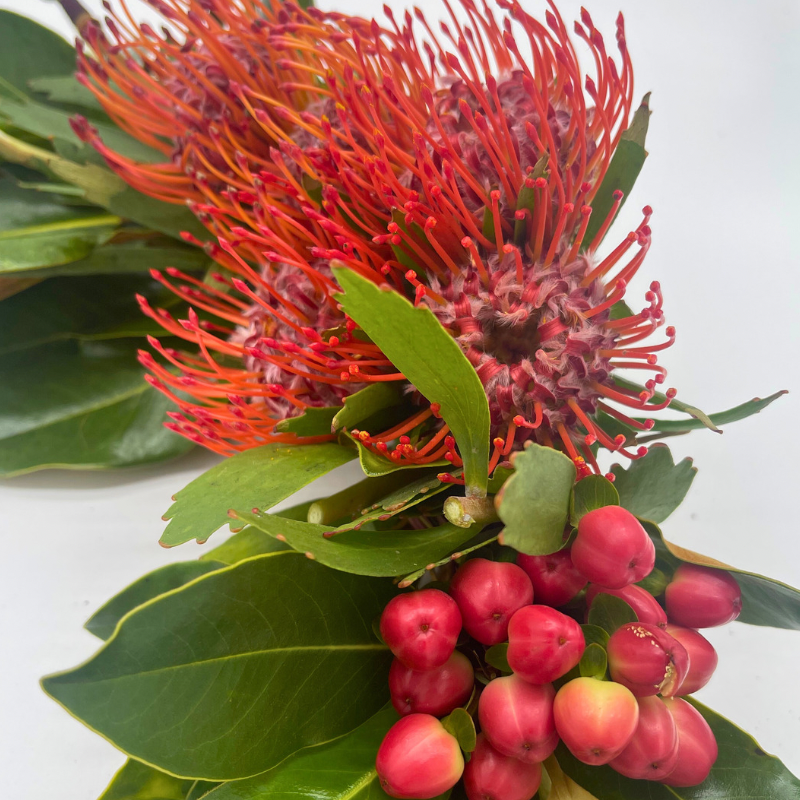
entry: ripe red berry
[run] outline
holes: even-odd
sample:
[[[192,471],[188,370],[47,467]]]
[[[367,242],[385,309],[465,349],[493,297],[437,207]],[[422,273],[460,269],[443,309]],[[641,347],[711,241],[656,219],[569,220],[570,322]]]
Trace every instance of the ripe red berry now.
[[[664,701],[674,720],[678,731],[678,761],[676,766],[662,782],[670,786],[681,787],[695,786],[706,780],[717,758],[718,746],[713,732],[701,714],[686,701],[680,698],[674,698]]]
[[[537,603],[557,607],[565,604],[574,598],[586,584],[587,580],[573,565],[569,550],[561,550],[549,555],[541,556],[518,555],[517,564],[526,572],[532,583]]]
[[[622,753],[610,762],[610,766],[621,774],[632,779],[659,780],[665,777],[675,768],[678,758],[678,739],[677,728],[671,714],[662,700],[657,697],[642,697],[637,700],[639,708],[639,720],[632,739]]]
[[[642,580],[652,571],[655,563],[655,550],[653,542],[634,515],[619,506],[606,506],[590,511],[582,517],[579,523],[577,536],[572,546],[571,555],[575,567],[591,582],[616,590]]]
[[[723,625],[736,619],[739,615],[742,605],[741,590],[736,580],[726,571],[684,563],[678,567],[666,589],[665,594],[667,613],[670,621],[688,628],[703,628]]]
[[[478,713],[482,730],[496,750],[503,754],[528,763],[538,763],[550,756],[558,743],[553,714],[553,703],[555,692],[551,684],[533,685],[514,675],[494,679],[484,689],[480,697]]]
[[[395,658],[389,672],[389,686],[393,707],[402,715],[414,713],[424,713],[439,717],[446,715],[469,700],[474,686],[474,674],[472,665],[467,657],[456,650],[442,666],[429,670],[420,671],[411,669]]]
[[[575,620],[552,608],[541,605],[531,605],[518,610],[512,618],[508,630],[509,645],[507,655],[509,665],[516,675],[533,684],[549,683],[564,675],[579,663],[585,649],[585,641],[581,627]]]
[[[679,688],[689,670],[689,657],[685,648],[675,639],[658,626],[639,622],[622,625],[610,638],[607,646],[609,670],[613,680],[625,686],[637,697],[661,694],[668,697],[673,695]]]
[[[585,764],[599,765],[608,763],[618,756],[629,744],[637,728],[639,709],[635,697],[623,686],[613,682],[584,677],[574,679],[563,686],[556,695],[554,703],[554,713],[557,732],[572,754]]]
[[[376,760],[376,769],[382,789],[392,797],[413,800],[429,800],[453,787],[461,776],[464,768],[464,760],[457,741],[435,717],[425,714],[412,714],[402,718],[389,729],[379,749]]]
[[[639,622],[648,623],[664,627],[667,623],[667,614],[653,596],[640,586],[632,585],[626,586],[620,589],[611,589],[595,585],[591,585],[587,590],[586,599],[589,609],[598,594],[607,594],[621,599],[631,606],[637,616]]]
[[[380,622],[381,635],[393,654],[408,667],[418,670],[432,669],[445,663],[453,653],[462,625],[461,616],[456,602],[448,595],[438,589],[425,589],[420,591],[401,594],[393,598],[384,609]]]
[[[489,742],[483,733],[477,737],[476,747],[464,769],[464,787],[468,800],[530,800],[538,790],[541,780],[541,766],[537,763],[524,763],[512,757],[500,754]]]
[[[485,645],[494,645],[506,640],[509,620],[518,609],[533,602],[533,590],[530,579],[520,567],[506,562],[494,562],[480,557],[465,562],[457,571],[450,585],[450,594],[458,605],[465,630],[475,639]]]
[[[706,685],[716,669],[718,662],[718,656],[712,644],[696,630],[671,624],[667,624],[665,631],[683,645],[689,656],[689,669],[675,695],[682,696],[694,693]]]

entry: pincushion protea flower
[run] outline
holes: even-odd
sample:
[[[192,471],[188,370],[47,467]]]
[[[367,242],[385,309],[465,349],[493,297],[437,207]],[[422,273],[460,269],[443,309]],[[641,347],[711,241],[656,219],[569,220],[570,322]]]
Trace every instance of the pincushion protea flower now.
[[[666,341],[643,343],[664,322],[660,287],[653,282],[641,313],[612,314],[650,247],[649,207],[638,227],[603,259],[595,254],[623,199],[621,191],[590,241],[586,238],[593,203],[632,111],[633,76],[621,15],[617,21],[618,66],[586,11],[574,28],[594,59],[594,78],[581,76],[575,45],[553,4],[542,25],[512,0],[498,0],[498,8],[461,0],[461,11],[436,34],[418,9],[399,23],[387,8],[388,24],[284,4],[276,11],[256,0],[187,2],[152,2],[173,28],[162,35],[125,17],[108,20],[113,43],[92,23],[83,29],[95,55],[81,54],[82,78],[116,120],[137,137],[173,154],[168,164],[139,166],[110,151],[82,119],[74,125],[135,188],[165,199],[186,200],[219,240],[208,249],[235,277],[217,276],[216,286],[173,270],[155,276],[211,318],[176,321],[166,311],[142,307],[169,332],[197,345],[196,355],[151,343],[168,366],[143,353],[153,383],[171,396],[180,408],[171,427],[222,454],[273,441],[294,441],[294,435],[276,433],[275,424],[310,407],[337,405],[349,394],[375,381],[408,382],[338,307],[330,265],[336,261],[427,306],[459,343],[487,390],[495,449],[491,467],[528,439],[563,449],[580,466],[598,470],[591,444],[637,457],[596,423],[599,410],[637,429],[653,427],[618,410],[619,405],[647,413],[665,406],[652,398],[665,373],[654,354],[673,342],[674,329],[666,328]],[[351,431],[365,446],[399,461],[417,464],[460,459],[437,408],[409,388],[420,411],[387,431]],[[613,382],[616,368],[651,372],[640,394]]]

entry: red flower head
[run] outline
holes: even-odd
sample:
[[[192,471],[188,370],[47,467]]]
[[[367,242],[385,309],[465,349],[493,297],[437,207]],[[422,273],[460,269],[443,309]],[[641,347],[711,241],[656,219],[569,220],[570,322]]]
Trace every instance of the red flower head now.
[[[642,344],[664,322],[659,285],[652,283],[643,312],[633,314],[618,305],[650,246],[649,206],[638,228],[602,259],[595,254],[624,197],[616,191],[609,214],[590,230],[592,204],[631,116],[633,79],[621,15],[617,22],[618,66],[586,11],[574,28],[594,58],[594,78],[582,78],[574,45],[554,5],[542,25],[512,0],[497,0],[500,10],[461,0],[462,11],[435,33],[418,9],[398,23],[387,8],[389,25],[285,4],[276,14],[255,0],[231,8],[211,0],[157,5],[180,32],[160,39],[145,25],[129,35],[117,29],[117,45],[99,47],[102,37],[93,33],[100,66],[83,57],[84,73],[105,106],[139,138],[172,136],[175,119],[181,125],[170,170],[131,165],[98,144],[122,177],[148,175],[134,185],[159,196],[205,196],[192,206],[220,241],[214,257],[237,277],[210,284],[173,271],[159,278],[212,319],[175,321],[166,312],[144,308],[170,332],[200,347],[194,356],[152,344],[179,374],[142,355],[157,384],[181,407],[172,427],[221,453],[292,437],[275,433],[275,424],[312,406],[337,405],[350,393],[376,381],[407,381],[372,343],[362,337],[334,300],[331,262],[339,261],[376,283],[386,283],[434,313],[474,366],[489,397],[496,462],[527,439],[559,447],[577,461],[597,468],[590,447],[594,442],[636,458],[595,419],[601,411],[635,428],[649,429],[653,421],[634,422],[617,405],[645,412],[666,406],[652,398],[665,373],[654,353],[672,344],[674,329],[657,345]],[[447,427],[424,397],[410,390],[420,412],[388,431],[354,432],[366,446],[398,460],[423,464],[443,457],[460,464]],[[641,391],[614,382],[615,369],[643,369],[652,374]],[[404,435],[422,424],[422,435],[413,446]],[[142,66],[130,61],[131,49],[142,55]]]

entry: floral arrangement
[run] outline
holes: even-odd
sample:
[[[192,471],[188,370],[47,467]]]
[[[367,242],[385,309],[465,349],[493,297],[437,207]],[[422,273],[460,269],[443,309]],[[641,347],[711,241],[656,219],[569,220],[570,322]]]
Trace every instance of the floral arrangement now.
[[[670,544],[659,527],[683,500],[695,475],[689,459],[676,464],[662,439],[733,422],[762,410],[782,393],[709,415],[678,399],[659,360],[674,340],[658,282],[652,282],[638,311],[624,299],[651,246],[650,207],[627,236],[609,232],[644,163],[650,98],[634,103],[632,65],[621,15],[613,53],[585,10],[571,33],[554,4],[537,20],[517,0],[461,1],[437,29],[417,10],[381,21],[260,0],[149,0],[165,22],[160,32],[112,2],[101,25],[72,0],[63,1],[80,34],[76,53],[28,20],[6,14],[10,31],[50,45],[40,75],[9,73],[0,102],[3,195],[39,226],[19,226],[17,249],[3,252],[9,340],[32,303],[66,309],[49,320],[53,362],[73,367],[87,405],[67,414],[57,398],[38,398],[34,413],[66,416],[46,437],[27,430],[0,443],[0,464],[7,475],[54,464],[85,468],[139,463],[176,454],[195,442],[227,458],[174,495],[161,545],[205,542],[227,523],[235,534],[196,560],[172,564],[142,578],[99,609],[85,625],[105,643],[86,664],[42,680],[51,698],[130,757],[103,796],[107,800],[299,797],[532,800],[797,797],[800,781],[742,730],[691,696],[712,678],[718,656],[700,630],[731,622],[799,629],[800,592]],[[365,478],[333,495],[276,513],[273,507],[339,466],[358,459]],[[83,337],[65,347],[58,335],[77,328]],[[579,65],[578,44],[590,56],[590,76]]]

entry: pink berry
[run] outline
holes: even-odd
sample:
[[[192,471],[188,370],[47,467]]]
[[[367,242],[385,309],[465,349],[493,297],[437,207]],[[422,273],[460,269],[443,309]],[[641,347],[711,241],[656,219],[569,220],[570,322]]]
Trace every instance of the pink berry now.
[[[402,718],[390,728],[379,748],[376,760],[376,769],[382,789],[393,798],[427,800],[435,797],[453,787],[461,776],[464,768],[464,761],[457,741],[435,717],[425,714],[412,714]]]
[[[537,763],[526,763],[500,753],[490,744],[485,735],[481,734],[477,738],[476,747],[464,769],[464,787],[468,800],[530,800],[538,790],[541,779],[541,766]]]
[[[672,581],[667,585],[665,594],[667,613],[670,621],[682,626],[692,628],[703,628],[719,626],[731,622],[739,616],[742,606],[741,590],[736,580],[726,571],[685,563],[680,565],[674,573]]]
[[[642,580],[652,571],[655,563],[655,548],[653,542],[635,516],[620,506],[605,506],[589,512],[582,517],[578,526],[578,534],[572,546],[571,555],[575,567],[591,582],[616,590]]]
[[[667,624],[665,631],[683,645],[689,656],[689,669],[675,695],[682,696],[694,693],[706,685],[716,669],[718,662],[718,656],[712,644],[696,630],[671,624]]]
[[[676,767],[661,782],[671,786],[680,787],[696,786],[706,780],[718,756],[718,746],[712,730],[700,713],[686,701],[680,698],[674,698],[664,701],[676,724],[678,735],[678,761]]]
[[[549,555],[541,556],[518,555],[517,564],[526,572],[532,583],[537,603],[556,607],[566,604],[576,596],[586,584],[587,580],[573,565],[569,550],[561,550]]]
[[[640,586],[629,585],[619,589],[611,589],[595,585],[591,585],[587,591],[586,599],[589,609],[598,594],[607,594],[622,599],[633,609],[637,616],[639,622],[654,624],[662,627],[667,624],[667,614],[653,596]]]
[[[533,685],[514,675],[494,679],[484,689],[480,697],[478,713],[482,730],[496,750],[503,754],[528,763],[538,763],[550,756],[558,743],[553,714],[554,689],[550,684]]]
[[[609,763],[625,749],[633,737],[638,723],[639,708],[635,698],[627,688],[613,682],[584,677],[574,679],[563,686],[556,695],[554,703],[554,713],[557,732],[567,747],[577,759],[587,764],[598,765]]]
[[[610,637],[607,647],[609,668],[612,679],[628,688],[635,696],[640,697],[661,694],[668,697],[673,695],[679,688],[689,670],[689,657],[685,648],[675,639],[656,625],[636,622],[623,625]]]
[[[421,713],[441,717],[446,715],[469,700],[474,686],[474,675],[472,663],[462,654],[456,650],[442,666],[430,670],[418,671],[408,667],[395,658],[389,672],[389,686],[393,707],[402,715]]]
[[[507,655],[509,665],[514,672],[529,683],[540,684],[549,683],[563,676],[579,663],[585,649],[585,641],[581,627],[575,620],[552,608],[541,605],[531,605],[518,610],[511,619],[508,632],[509,644]]]
[[[480,557],[465,562],[457,571],[450,585],[450,594],[459,606],[465,630],[481,644],[494,645],[506,640],[510,617],[520,608],[533,602],[533,590],[530,579],[520,567],[507,562],[494,562]]]
[[[420,591],[401,594],[393,598],[384,609],[380,622],[381,635],[393,654],[408,667],[418,670],[432,669],[443,665],[453,653],[462,625],[461,616],[456,602],[447,594],[437,589],[425,589]]]
[[[667,776],[677,765],[678,755],[678,739],[677,728],[671,714],[662,700],[657,697],[642,697],[637,700],[639,708],[639,720],[633,737],[622,753],[610,762],[610,766],[622,775],[633,779],[660,780]]]

